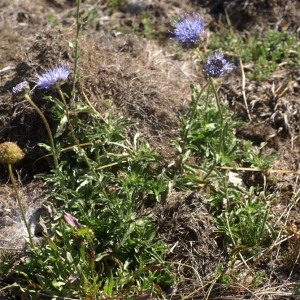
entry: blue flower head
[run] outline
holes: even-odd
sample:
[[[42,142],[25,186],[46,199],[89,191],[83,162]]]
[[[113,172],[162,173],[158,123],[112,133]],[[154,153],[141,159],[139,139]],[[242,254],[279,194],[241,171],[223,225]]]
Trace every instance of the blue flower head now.
[[[12,89],[12,93],[17,96],[24,96],[24,94],[28,93],[30,89],[29,86],[28,82],[26,81],[24,81],[18,84],[14,87]]]
[[[36,77],[36,82],[38,87],[47,89],[54,85],[59,84],[62,82],[66,81],[70,73],[70,72],[69,68],[65,65],[62,65],[58,66],[53,69],[48,70],[42,75],[37,74]]]
[[[207,62],[204,64],[203,71],[205,75],[216,78],[223,76],[226,72],[234,70],[236,68],[235,65],[227,61],[224,57],[223,53],[219,51],[217,52],[216,52],[212,55],[208,57]]]
[[[181,18],[181,20],[174,24],[174,39],[179,43],[187,47],[191,46],[196,45],[200,38],[204,37],[204,25],[202,19],[196,14],[189,15],[187,14]]]

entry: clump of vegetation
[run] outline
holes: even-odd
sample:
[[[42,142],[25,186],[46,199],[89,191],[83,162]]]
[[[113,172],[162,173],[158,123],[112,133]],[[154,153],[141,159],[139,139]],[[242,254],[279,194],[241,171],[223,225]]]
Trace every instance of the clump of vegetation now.
[[[111,119],[109,112],[101,119],[92,108],[79,102],[69,106],[62,91],[61,83],[70,72],[62,72],[60,67],[48,71],[39,77],[38,86],[60,90],[61,99],[46,97],[53,103],[52,116],[57,125],[55,135],[55,150],[46,144],[40,145],[57,156],[58,165],[53,164],[54,170],[49,174],[41,174],[45,184],[51,188],[50,197],[51,217],[42,233],[44,238],[36,240],[24,262],[13,268],[9,274],[18,280],[20,290],[28,296],[33,295],[38,291],[46,295],[81,297],[115,297],[122,295],[128,297],[147,294],[154,296],[161,293],[164,288],[170,285],[171,279],[170,272],[164,263],[165,247],[155,236],[155,226],[150,217],[137,215],[145,201],[156,202],[167,188],[165,179],[160,175],[160,169],[156,167],[161,160],[137,134],[131,142],[126,135],[130,121],[124,118]],[[30,289],[25,288],[28,284],[32,285]],[[70,109],[73,117],[69,118]],[[38,222],[43,223],[42,217]],[[32,278],[30,274],[36,274]]]
[[[121,6],[122,8],[122,5],[126,4],[126,0],[107,0],[105,1],[108,6],[109,6],[111,10],[115,10],[120,8]]]
[[[246,65],[246,72],[255,80],[261,81],[265,79],[277,69],[279,65],[286,64],[296,66],[300,64],[299,45],[299,37],[295,34],[283,31],[270,30],[261,34],[240,36],[229,31],[224,34],[223,31],[220,35],[218,32],[211,34],[209,42],[209,47],[213,50],[221,48],[227,53],[231,53],[241,58],[242,62]]]

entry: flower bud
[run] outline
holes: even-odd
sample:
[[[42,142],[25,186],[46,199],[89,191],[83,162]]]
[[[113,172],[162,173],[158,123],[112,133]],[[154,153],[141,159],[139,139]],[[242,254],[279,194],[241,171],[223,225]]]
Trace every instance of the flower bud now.
[[[13,86],[12,93],[18,98],[23,98],[25,94],[27,94],[29,91],[30,90],[29,85],[27,81],[24,81],[18,84],[14,87]]]

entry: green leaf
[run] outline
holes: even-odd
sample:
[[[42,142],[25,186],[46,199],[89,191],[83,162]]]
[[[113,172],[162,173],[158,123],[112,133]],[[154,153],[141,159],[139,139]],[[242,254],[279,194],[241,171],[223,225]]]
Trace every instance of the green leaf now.
[[[73,42],[69,41],[68,40],[68,44],[71,49],[75,48],[74,47],[74,46]]]
[[[65,286],[65,282],[59,281],[52,280],[54,281],[51,282],[53,286],[59,290],[62,290],[63,286]]]
[[[68,120],[66,114],[61,120],[56,132],[56,133],[54,137],[56,138],[62,135],[65,130]]]
[[[100,253],[95,256],[95,261],[100,261],[105,257],[109,256],[109,253],[105,252],[101,253]]]
[[[86,227],[82,228],[77,231],[77,235],[81,237],[85,237],[86,236],[87,238],[91,238],[93,236],[93,232],[89,227]]]
[[[51,239],[50,237],[47,237],[45,238],[47,243],[50,247],[52,250],[57,251],[58,249],[56,245]]]
[[[73,258],[71,253],[69,252],[67,252],[66,255],[66,259],[71,263],[73,263]]]
[[[300,295],[300,284],[296,284],[294,288],[294,295]]]
[[[52,152],[52,150],[51,146],[48,145],[43,143],[38,143],[38,145],[42,148],[46,149],[48,152]]]

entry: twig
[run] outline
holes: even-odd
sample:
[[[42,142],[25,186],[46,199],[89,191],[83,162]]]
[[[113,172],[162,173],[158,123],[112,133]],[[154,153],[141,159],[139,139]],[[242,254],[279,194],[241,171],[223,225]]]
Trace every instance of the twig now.
[[[296,171],[289,170],[271,169],[256,168],[240,167],[219,167],[217,168],[225,170],[242,171],[250,171],[257,172],[274,173],[282,173],[289,174],[300,175],[300,172]]]
[[[6,67],[0,70],[0,73],[3,73],[7,71],[14,70],[15,68],[11,66],[7,66],[9,67]]]
[[[24,250],[20,249],[14,248],[1,247],[0,245],[0,250],[14,251],[18,252],[22,252]]]
[[[92,109],[105,124],[108,125],[107,121],[102,117],[102,116],[91,103],[84,92],[82,88],[81,90],[82,94],[83,95],[85,100]]]
[[[249,121],[253,121],[252,120],[249,109],[247,102],[246,94],[245,89],[245,75],[243,65],[241,58],[239,58],[239,61],[242,74],[242,93],[243,97],[246,110],[248,115]]]

